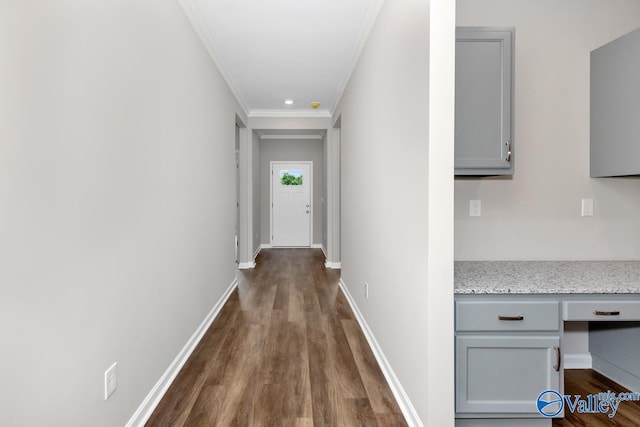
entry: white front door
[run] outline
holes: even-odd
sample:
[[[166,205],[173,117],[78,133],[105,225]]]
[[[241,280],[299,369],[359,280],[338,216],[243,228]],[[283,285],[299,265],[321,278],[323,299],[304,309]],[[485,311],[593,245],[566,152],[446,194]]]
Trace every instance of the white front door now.
[[[309,247],[311,243],[311,224],[312,212],[311,199],[312,177],[312,162],[272,162],[272,182],[271,186],[272,204],[272,235],[271,244],[275,247]]]

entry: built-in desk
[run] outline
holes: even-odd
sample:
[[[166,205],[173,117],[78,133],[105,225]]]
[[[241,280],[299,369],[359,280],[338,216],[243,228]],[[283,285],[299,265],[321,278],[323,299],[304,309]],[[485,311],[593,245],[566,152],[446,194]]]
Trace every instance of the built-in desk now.
[[[455,262],[456,315],[456,426],[551,426],[551,420],[537,413],[536,400],[541,391],[551,389],[564,394],[562,352],[564,321],[590,321],[590,347],[594,369],[632,389],[640,387],[640,363],[636,357],[640,348],[640,305],[640,262]]]

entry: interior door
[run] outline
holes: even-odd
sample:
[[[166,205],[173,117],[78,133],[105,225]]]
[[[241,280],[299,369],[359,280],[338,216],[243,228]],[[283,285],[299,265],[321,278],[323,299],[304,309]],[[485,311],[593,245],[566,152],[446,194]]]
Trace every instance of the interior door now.
[[[312,178],[312,163],[308,162],[293,163],[289,162],[284,163],[272,162],[272,183],[271,187],[272,203],[272,235],[271,244],[275,247],[309,247],[311,243],[311,225],[312,211],[311,200]]]

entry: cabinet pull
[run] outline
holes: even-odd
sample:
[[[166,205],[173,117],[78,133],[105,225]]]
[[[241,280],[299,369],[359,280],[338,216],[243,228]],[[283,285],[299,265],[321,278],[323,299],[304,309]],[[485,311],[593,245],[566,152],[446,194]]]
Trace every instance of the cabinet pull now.
[[[594,310],[593,313],[594,315],[599,316],[616,316],[620,315],[620,311],[606,311]]]
[[[512,153],[511,152],[511,144],[510,140],[507,140],[505,143],[507,152],[506,156],[505,161],[510,162]]]
[[[556,346],[553,347],[556,353],[556,363],[553,367],[556,372],[558,372],[560,371],[561,359],[561,351],[560,347]]]
[[[508,316],[498,315],[498,319],[500,320],[507,321],[522,321],[524,318],[524,316]]]

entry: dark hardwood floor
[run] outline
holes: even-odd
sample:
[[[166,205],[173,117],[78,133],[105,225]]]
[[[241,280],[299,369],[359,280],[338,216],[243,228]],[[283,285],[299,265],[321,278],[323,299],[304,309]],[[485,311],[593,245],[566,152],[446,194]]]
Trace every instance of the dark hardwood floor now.
[[[615,416],[611,419],[605,414],[586,414],[572,413],[565,408],[565,419],[553,420],[553,427],[612,427],[616,426],[625,427],[633,427],[640,426],[640,402],[621,402]],[[565,370],[565,394],[580,395],[584,398],[590,394],[595,394],[609,390],[618,393],[624,391],[628,391],[615,382],[592,370],[586,369],[578,370]]]
[[[339,271],[324,269],[322,251],[312,249],[271,249],[260,252],[255,270],[240,271],[238,286],[148,421],[147,426],[362,426],[399,427],[407,425],[345,298],[338,288]]]

